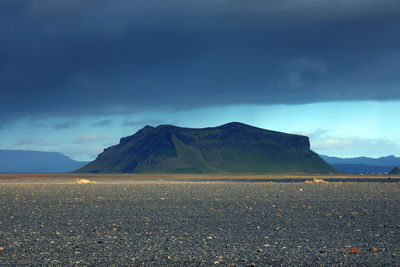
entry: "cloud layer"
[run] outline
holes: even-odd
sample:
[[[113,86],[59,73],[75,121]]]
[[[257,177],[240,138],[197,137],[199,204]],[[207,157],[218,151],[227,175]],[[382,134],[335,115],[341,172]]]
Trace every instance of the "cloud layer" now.
[[[104,0],[92,1],[63,0],[53,1],[2,0],[0,4],[0,31],[2,35],[0,45],[0,124],[22,117],[38,117],[119,114],[166,108],[182,109],[196,107],[237,104],[289,104],[349,100],[400,100],[400,34],[400,2],[395,0],[333,1],[288,0],[276,1],[248,1],[226,0],[217,1],[171,0],[120,0],[116,3]]]

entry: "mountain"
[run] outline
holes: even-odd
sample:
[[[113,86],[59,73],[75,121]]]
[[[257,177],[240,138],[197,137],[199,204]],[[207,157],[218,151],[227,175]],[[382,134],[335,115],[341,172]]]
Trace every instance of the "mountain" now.
[[[161,125],[157,127],[147,126],[131,136],[121,138],[119,144],[105,149],[95,160],[78,170],[78,172],[99,173],[326,173],[338,173],[335,169],[325,162],[315,153],[310,150],[309,139],[304,136],[287,134],[258,128],[240,123],[229,123],[222,126],[198,129],[177,127],[172,125]]]
[[[323,155],[319,156],[338,170],[344,173],[372,173],[376,174],[383,173],[387,173],[391,171],[394,166],[400,166],[400,157],[396,157],[392,155],[384,157],[376,158],[363,157],[347,158],[331,157]]]
[[[400,171],[399,167],[394,167],[389,173],[389,174],[394,175],[400,175]]]
[[[73,171],[87,164],[87,162],[81,162],[75,161],[64,155],[60,153],[54,152],[29,151],[21,150],[0,150],[0,172],[5,173],[41,173],[64,172],[68,172]]]
[[[320,155],[323,159],[329,163],[338,164],[360,164],[364,165],[381,166],[400,165],[400,157],[396,157],[392,155],[384,157],[376,158],[365,157],[343,158],[335,157],[331,157],[323,155]]]
[[[384,174],[390,172],[391,169],[392,171],[393,166],[376,166],[372,165],[354,164],[337,164],[333,163],[332,166],[338,170],[343,173],[352,174]]]

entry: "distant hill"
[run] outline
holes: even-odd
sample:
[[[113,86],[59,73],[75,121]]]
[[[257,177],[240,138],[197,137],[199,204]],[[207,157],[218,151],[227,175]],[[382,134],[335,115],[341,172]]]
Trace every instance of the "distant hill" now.
[[[87,164],[87,162],[81,162],[75,161],[68,157],[60,153],[54,152],[28,151],[24,150],[0,150],[0,173],[41,173],[64,172],[70,172],[75,170]]]
[[[320,155],[323,159],[334,167],[338,170],[344,173],[372,173],[377,174],[382,173],[388,173],[392,170],[394,166],[400,166],[400,157],[396,157],[392,155],[384,157],[376,158],[363,157],[347,158],[331,157],[323,155]]]
[[[323,159],[329,163],[339,164],[337,163],[346,164],[359,164],[366,165],[379,166],[400,165],[400,157],[396,157],[392,155],[384,157],[377,158],[363,157],[345,158],[335,157],[331,157],[323,155],[320,155]]]
[[[394,167],[389,173],[389,174],[394,175],[400,175],[400,168],[398,167]]]
[[[352,164],[337,164],[333,163],[335,164],[331,164],[332,166],[341,172],[351,174],[384,174],[390,172],[390,170],[394,167],[392,166],[376,166],[372,165]]]
[[[169,125],[162,125],[157,127],[147,126],[131,136],[122,138],[119,144],[105,149],[95,160],[78,170],[78,172],[99,173],[308,173],[338,173],[335,169],[324,161],[315,153],[310,150],[308,137],[277,132],[262,129],[239,123],[229,123],[221,126],[201,129],[185,128]]]

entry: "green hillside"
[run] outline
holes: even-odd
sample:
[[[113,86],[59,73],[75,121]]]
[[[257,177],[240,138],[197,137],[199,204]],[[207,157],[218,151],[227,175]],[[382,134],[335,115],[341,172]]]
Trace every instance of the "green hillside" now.
[[[156,127],[146,126],[135,134],[121,139],[119,144],[106,149],[95,160],[78,170],[78,172],[100,173],[314,173],[338,173],[335,169],[325,162],[315,153],[310,150],[308,137],[277,132],[262,129],[239,123],[230,123],[218,127],[198,129],[176,127],[171,125],[163,125]]]

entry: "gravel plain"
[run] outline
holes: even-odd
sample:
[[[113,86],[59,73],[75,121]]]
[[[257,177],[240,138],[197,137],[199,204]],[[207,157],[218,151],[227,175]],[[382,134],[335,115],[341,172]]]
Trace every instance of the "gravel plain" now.
[[[333,265],[396,266],[400,265],[400,183],[323,183],[189,182],[125,181],[121,183],[76,184],[70,183],[0,183],[0,265],[147,265],[175,265],[290,266],[329,266]]]

